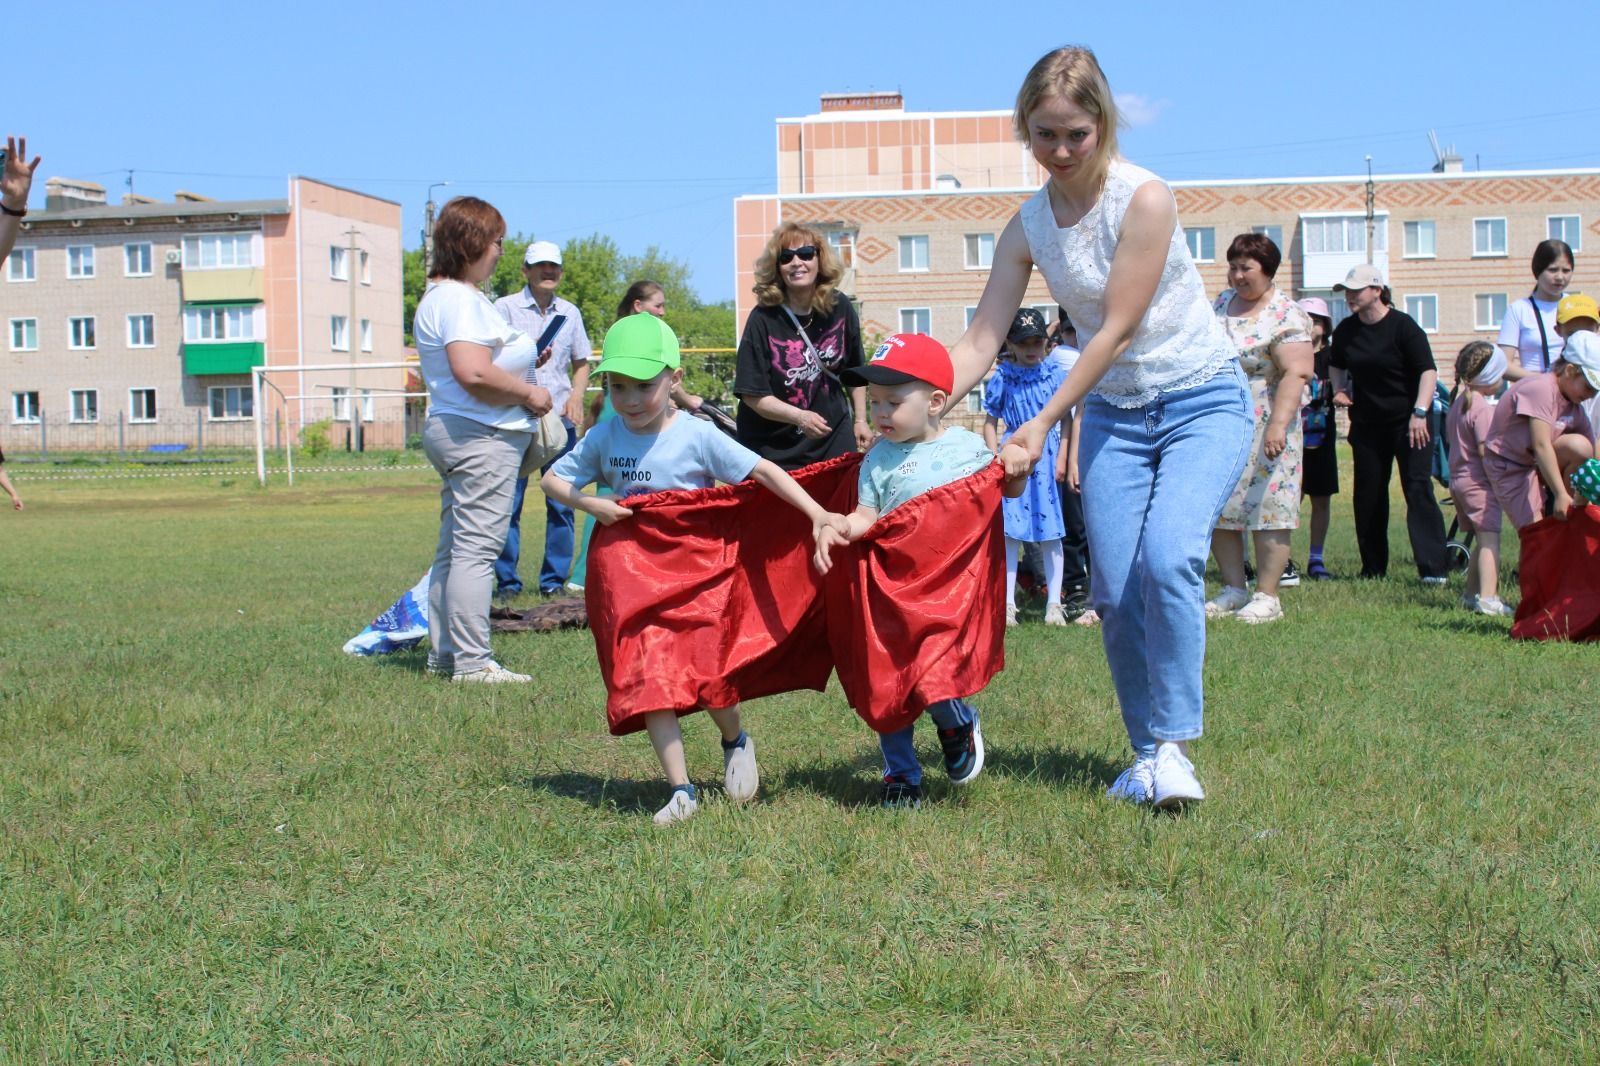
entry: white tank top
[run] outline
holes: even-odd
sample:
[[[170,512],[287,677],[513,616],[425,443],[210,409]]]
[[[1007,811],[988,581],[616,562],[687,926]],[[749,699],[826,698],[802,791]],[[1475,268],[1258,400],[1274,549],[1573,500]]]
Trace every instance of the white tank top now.
[[[1180,228],[1175,224],[1167,257],[1154,297],[1129,346],[1092,391],[1119,408],[1136,408],[1150,403],[1161,393],[1193,388],[1207,381],[1238,354],[1214,315]],[[1118,159],[1111,163],[1100,198],[1073,227],[1057,227],[1046,186],[1024,203],[1020,212],[1031,255],[1058,304],[1065,308],[1077,331],[1081,351],[1103,326],[1106,283],[1127,208],[1137,187],[1160,179],[1148,171]]]

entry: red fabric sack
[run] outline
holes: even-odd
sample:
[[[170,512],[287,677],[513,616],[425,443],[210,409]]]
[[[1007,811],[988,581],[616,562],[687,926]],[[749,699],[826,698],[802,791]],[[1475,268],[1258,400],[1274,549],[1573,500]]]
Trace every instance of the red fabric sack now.
[[[585,599],[606,689],[610,733],[620,735],[641,730],[645,712],[674,709],[679,715],[797,689],[824,690],[833,666],[825,626],[821,579],[811,562],[814,543],[807,518],[753,480],[736,485],[629,496],[623,501],[635,515],[610,526],[597,526],[590,549]],[[859,455],[849,455],[801,469],[793,476],[825,508],[847,514],[854,506]]]
[[[1548,517],[1521,529],[1520,581],[1522,597],[1510,634],[1515,639],[1589,641],[1600,640],[1600,507],[1592,504],[1570,512],[1566,521]]]

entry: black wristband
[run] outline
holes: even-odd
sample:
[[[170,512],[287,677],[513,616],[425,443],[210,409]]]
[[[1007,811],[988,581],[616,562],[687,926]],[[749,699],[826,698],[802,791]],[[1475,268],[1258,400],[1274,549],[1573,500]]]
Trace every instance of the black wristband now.
[[[26,216],[27,210],[25,206],[21,210],[13,209],[0,201],[0,211],[9,216],[21,218]]]

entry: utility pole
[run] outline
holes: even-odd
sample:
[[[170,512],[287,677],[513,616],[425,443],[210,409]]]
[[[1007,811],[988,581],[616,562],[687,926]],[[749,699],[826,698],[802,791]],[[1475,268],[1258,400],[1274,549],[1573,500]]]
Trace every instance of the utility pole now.
[[[435,205],[433,199],[433,189],[448,186],[452,183],[447,181],[430,184],[428,188],[428,196],[425,208],[425,220],[423,238],[425,273],[425,277],[431,276],[433,265],[433,237],[435,214]]]
[[[349,435],[349,451],[354,452],[364,451],[364,443],[361,438],[361,422],[358,408],[357,367],[359,348],[359,320],[357,316],[357,299],[359,279],[359,252],[356,241],[359,231],[352,225],[347,234],[349,238],[347,272],[350,289],[349,309],[347,323],[347,340],[351,366],[347,400],[350,426]]]
[[[1365,189],[1366,219],[1366,263],[1371,266],[1374,262],[1375,204],[1375,187],[1372,174],[1372,158],[1370,154],[1364,156],[1367,166],[1367,179]]]

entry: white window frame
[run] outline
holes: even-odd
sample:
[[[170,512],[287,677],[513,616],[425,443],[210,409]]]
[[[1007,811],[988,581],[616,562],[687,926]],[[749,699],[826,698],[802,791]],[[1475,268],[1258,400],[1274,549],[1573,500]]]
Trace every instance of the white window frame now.
[[[250,385],[226,385],[222,386],[208,386],[206,411],[207,421],[213,422],[230,421],[247,421],[253,419],[253,397]],[[230,393],[237,399],[235,414],[226,414],[227,398]],[[215,414],[215,396],[220,392],[223,396],[223,405],[224,413],[220,415]],[[250,407],[251,411],[246,411],[245,407]]]
[[[333,405],[332,422],[348,424],[350,418],[348,403],[349,390],[347,386],[333,386],[331,390]],[[362,422],[373,422],[375,418],[374,398],[371,388],[361,388],[357,392],[360,402],[360,416]]]
[[[1274,243],[1283,257],[1287,259],[1287,250],[1284,243],[1283,236],[1284,226],[1277,224],[1261,224],[1252,226],[1250,233],[1265,236]]]
[[[898,239],[899,245],[899,272],[929,272],[931,263],[930,240],[928,235],[901,235]],[[920,247],[922,263],[917,265],[917,252]],[[907,266],[908,251],[911,265]]]
[[[6,264],[6,278],[9,283],[31,283],[37,280],[35,250],[34,246],[15,246],[10,254]]]
[[[253,231],[230,231],[226,232],[188,234],[183,237],[181,244],[182,268],[186,271],[222,269],[247,269],[259,267],[262,262],[262,250],[261,233]],[[214,242],[216,246],[212,251],[212,262],[206,263],[206,248]],[[247,254],[246,261],[239,262],[239,251],[243,244]],[[223,262],[223,241],[227,241],[227,262]]]
[[[30,352],[38,350],[38,318],[29,316],[10,318],[9,323],[8,336],[9,350],[13,352]],[[18,338],[17,327],[25,325],[31,325],[32,335],[32,345],[27,344],[25,335],[24,342],[20,347],[17,342]]]
[[[84,389],[69,389],[69,421],[74,424],[94,424],[99,422],[98,399],[98,388],[88,388]],[[85,400],[83,414],[93,416],[89,417],[80,416],[79,405],[80,396]]]
[[[341,352],[348,352],[350,348],[349,324],[347,315],[330,315],[330,346],[332,351]]]
[[[194,344],[255,342],[263,339],[261,327],[261,304],[227,306],[191,305],[184,308],[184,344]],[[204,336],[208,321],[214,335]],[[216,334],[220,323],[221,335]]]
[[[154,256],[152,241],[126,242],[124,246],[124,277],[144,277],[153,276]],[[133,259],[136,252],[142,252],[143,264],[143,269],[136,269]]]
[[[360,284],[368,286],[372,285],[371,272],[370,253],[365,250],[359,250],[359,259]]]
[[[1345,211],[1327,212],[1301,212],[1300,219],[1303,258],[1308,260],[1316,256],[1364,254],[1366,250],[1366,216],[1362,214]],[[1373,220],[1373,254],[1388,256],[1387,229],[1390,218],[1388,210],[1377,210]],[[1342,248],[1334,249],[1313,247],[1317,242],[1326,245],[1327,224],[1331,222],[1339,222]],[[1310,233],[1313,223],[1321,230],[1320,240],[1313,240]]]
[[[12,392],[12,423],[22,425],[38,424],[41,420],[40,393],[36,390],[19,390]]]
[[[1546,217],[1547,238],[1563,240],[1570,246],[1575,254],[1581,252],[1582,218],[1580,214],[1553,214]],[[1570,239],[1563,234],[1561,235],[1551,232],[1553,222],[1570,219],[1573,224],[1573,236],[1577,239]]]
[[[1056,320],[1059,314],[1059,305],[1053,303],[1048,303],[1031,305],[1032,309],[1038,311],[1044,319],[1047,326],[1054,326]]]
[[[128,390],[129,398],[129,422],[135,424],[146,424],[158,421],[159,405],[158,390],[154,387],[132,387]],[[152,411],[147,415],[142,416],[137,413],[137,407],[135,401],[135,395],[149,392]]]
[[[1474,330],[1480,332],[1499,331],[1503,322],[1509,302],[1507,293],[1475,293],[1473,297],[1474,311]],[[1492,319],[1488,322],[1481,314],[1483,300],[1488,300]],[[1499,300],[1498,313],[1494,309],[1494,300]]]
[[[825,238],[840,260],[842,266],[847,269],[854,268],[855,264],[855,250],[858,231],[854,229],[836,229],[826,231]]]
[[[330,261],[330,272],[329,276],[331,280],[344,281],[349,281],[349,247],[340,245],[329,245]]]
[[[88,280],[96,277],[95,248],[94,244],[74,244],[65,246],[66,258],[66,277],[71,280]],[[73,268],[75,257],[79,271],[75,273]]]
[[[897,316],[900,327],[898,333],[931,333],[931,307],[927,306],[899,307]],[[914,316],[920,315],[926,317],[927,329],[916,329],[915,318],[911,327],[907,328],[907,314]]]
[[[95,350],[97,346],[97,329],[96,316],[72,316],[68,318],[68,350]],[[86,332],[88,344],[78,342]],[[87,323],[87,330],[81,330],[78,323]]]
[[[1434,334],[1439,331],[1438,320],[1438,295],[1434,293],[1406,294],[1403,301],[1403,309],[1418,325],[1425,333]],[[1431,309],[1433,323],[1430,327],[1418,312],[1424,305]],[[1416,307],[1413,306],[1413,301],[1417,301]]]
[[[1509,240],[1509,227],[1505,216],[1487,216],[1474,218],[1472,222],[1472,258],[1504,258],[1508,256]],[[1490,224],[1499,223],[1500,227],[1501,246],[1497,250],[1492,247],[1481,248],[1478,241],[1480,223]],[[1492,225],[1489,231],[1492,237]]]
[[[968,270],[987,270],[992,268],[996,239],[994,233],[976,233],[963,235],[963,256],[964,268]],[[985,241],[987,254],[985,255]]]
[[[1437,225],[1435,220],[1429,219],[1405,220],[1402,225],[1402,259],[1437,259]],[[1420,250],[1421,236],[1425,231],[1428,235],[1431,249],[1427,251]],[[1416,244],[1419,250],[1413,250],[1412,232],[1417,235]]]
[[[156,347],[155,332],[155,315],[150,313],[133,313],[126,315],[126,331],[127,347],[134,349],[152,348]],[[141,341],[136,337],[135,323],[148,319],[148,339]]]
[[[1184,241],[1190,252],[1192,260],[1197,263],[1216,263],[1216,227],[1183,227]],[[1211,248],[1210,255],[1202,254],[1204,250],[1205,237],[1209,233]]]
[[[360,335],[361,351],[369,353],[373,351],[373,328],[371,319],[364,318],[359,320],[360,326]]]

